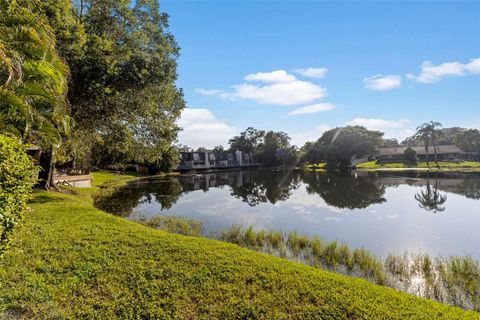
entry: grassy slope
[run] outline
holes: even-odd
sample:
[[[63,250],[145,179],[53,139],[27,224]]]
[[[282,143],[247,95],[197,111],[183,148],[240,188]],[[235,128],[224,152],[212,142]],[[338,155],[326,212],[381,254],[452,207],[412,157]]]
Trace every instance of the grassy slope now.
[[[202,319],[408,319],[480,319],[477,313],[467,312],[369,283],[363,280],[334,274],[245,249],[234,245],[211,240],[175,235],[151,229],[125,219],[106,214],[94,208],[86,192],[79,196],[37,192],[32,205],[33,211],[29,214],[22,230],[18,233],[13,247],[0,264],[0,310],[4,311],[0,318],[85,318],[162,319],[177,318]]]

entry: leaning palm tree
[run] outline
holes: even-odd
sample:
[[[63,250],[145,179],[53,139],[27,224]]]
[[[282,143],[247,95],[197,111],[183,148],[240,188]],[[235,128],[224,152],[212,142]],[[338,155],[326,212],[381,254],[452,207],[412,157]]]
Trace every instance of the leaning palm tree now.
[[[437,147],[439,136],[441,131],[439,130],[442,126],[442,124],[438,122],[432,121],[430,121],[429,126],[428,126],[430,130],[430,139],[432,143],[434,150],[434,159],[437,166],[438,168],[439,166],[437,156]]]
[[[70,126],[69,111],[66,96],[68,69],[64,62],[59,58],[55,49],[55,37],[50,27],[43,17],[37,15],[25,8],[20,7],[16,1],[3,1],[0,5],[0,129],[15,136],[24,143],[37,144],[43,148],[40,163],[43,170],[40,175],[42,179],[41,185],[48,189],[51,183],[55,152],[62,142],[62,138],[68,133]]]
[[[426,154],[426,160],[428,168],[429,166],[429,157],[430,135],[430,129],[428,124],[426,123],[425,123],[420,126],[416,128],[416,132],[414,136],[417,140],[418,139],[423,142]]]
[[[434,121],[430,121],[429,123],[424,123],[420,126],[416,128],[416,132],[415,137],[423,141],[426,153],[426,160],[428,168],[429,166],[429,151],[430,143],[433,147],[434,153],[434,160],[438,168],[439,166],[437,156],[437,148],[438,140],[440,133],[439,127],[441,129],[442,124]]]

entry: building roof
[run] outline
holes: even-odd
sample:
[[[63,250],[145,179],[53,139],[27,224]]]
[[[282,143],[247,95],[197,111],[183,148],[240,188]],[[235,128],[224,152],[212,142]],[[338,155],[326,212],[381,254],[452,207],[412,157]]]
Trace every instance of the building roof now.
[[[379,156],[392,155],[403,155],[405,150],[409,147],[391,147],[387,148],[379,148]],[[463,150],[454,145],[442,145],[437,147],[437,154],[455,153],[459,153],[464,154]],[[410,147],[418,154],[423,155],[427,154],[424,145],[419,147]],[[429,156],[434,154],[434,150],[433,146],[430,146],[428,152]]]

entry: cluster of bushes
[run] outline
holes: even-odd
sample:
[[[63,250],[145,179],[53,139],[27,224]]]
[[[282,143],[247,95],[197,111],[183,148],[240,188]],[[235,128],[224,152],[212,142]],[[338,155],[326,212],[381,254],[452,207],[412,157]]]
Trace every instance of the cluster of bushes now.
[[[24,145],[20,144],[14,139],[0,135],[0,258],[8,247],[15,228],[21,221],[26,210],[31,190],[36,181],[37,169],[33,164],[31,160],[24,150]]]

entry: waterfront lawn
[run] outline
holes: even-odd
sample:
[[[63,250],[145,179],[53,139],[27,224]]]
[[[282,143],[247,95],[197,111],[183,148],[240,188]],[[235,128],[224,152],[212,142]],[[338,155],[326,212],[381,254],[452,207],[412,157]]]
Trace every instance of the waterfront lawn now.
[[[382,163],[376,163],[376,161],[370,161],[362,163],[356,165],[356,168],[364,170],[398,168],[428,168],[427,163],[422,161],[417,163],[411,162]],[[455,171],[459,169],[465,169],[472,170],[480,169],[480,162],[466,161],[457,162],[439,161],[438,163],[440,170],[444,170],[446,171],[450,170]],[[438,169],[436,163],[433,161],[429,161],[430,169],[434,170]]]
[[[23,227],[16,235],[13,246],[0,263],[0,318],[29,319],[171,319],[175,318],[186,319],[480,319],[480,315],[382,287],[360,279],[335,274],[214,240],[176,235],[146,227],[126,219],[107,214],[94,208],[85,190],[81,196],[56,193],[36,192]]]

